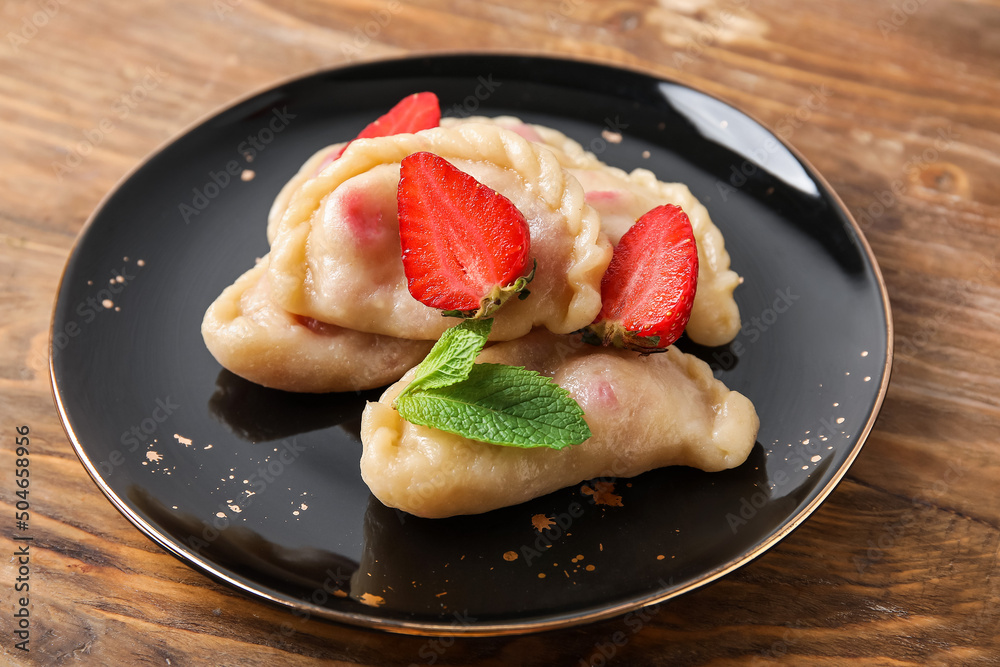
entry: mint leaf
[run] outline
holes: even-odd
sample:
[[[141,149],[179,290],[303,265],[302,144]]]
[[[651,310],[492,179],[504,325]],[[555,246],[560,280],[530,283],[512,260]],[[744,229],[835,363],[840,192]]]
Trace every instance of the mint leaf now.
[[[454,384],[401,393],[396,400],[396,408],[405,420],[493,444],[523,447],[546,446],[557,449],[581,443],[592,435],[583,417],[583,411],[570,394],[547,377],[520,367],[484,363],[473,365],[469,370],[467,379]]]
[[[492,327],[492,319],[484,320],[467,320],[445,331],[416,370],[415,378],[399,395],[396,400],[415,391],[443,387],[457,383],[467,378],[477,356],[484,346]]]

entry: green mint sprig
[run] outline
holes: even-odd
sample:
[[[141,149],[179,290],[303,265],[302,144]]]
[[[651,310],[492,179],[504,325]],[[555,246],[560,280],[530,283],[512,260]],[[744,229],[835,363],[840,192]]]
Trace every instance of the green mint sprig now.
[[[467,378],[478,354],[483,349],[492,327],[492,319],[480,320],[470,319],[446,330],[416,370],[415,377],[399,396],[405,395],[420,389],[426,390],[453,385]]]
[[[416,370],[415,378],[396,398],[394,406],[407,421],[494,444],[527,448],[543,446],[558,449],[581,443],[592,435],[583,417],[583,410],[567,391],[545,376],[525,368],[498,364],[474,364],[475,360],[485,344],[492,326],[492,319],[466,320],[445,332]]]

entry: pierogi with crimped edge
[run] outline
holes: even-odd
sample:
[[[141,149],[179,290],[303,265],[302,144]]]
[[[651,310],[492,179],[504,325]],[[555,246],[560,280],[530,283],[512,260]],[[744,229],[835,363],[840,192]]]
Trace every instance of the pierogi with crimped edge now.
[[[492,445],[405,421],[392,406],[393,400],[412,378],[412,371],[388,389],[379,401],[367,404],[362,419],[362,476],[375,496],[385,504],[421,517],[434,518],[477,513],[516,504],[589,479],[608,476],[630,477],[655,468],[670,465],[687,465],[707,471],[728,469],[743,464],[754,444],[759,423],[751,401],[717,381],[706,363],[671,346],[663,353],[645,356],[631,351],[585,345],[576,337],[557,336],[538,329],[524,338],[487,347],[476,361],[522,366],[549,376],[579,403],[593,435],[583,443],[560,450]]]
[[[228,370],[257,384],[286,391],[319,393],[324,392],[355,391],[383,386],[398,379],[404,372],[425,357],[432,345],[431,341],[401,339],[356,331],[294,315],[276,306],[271,299],[265,258],[223,291],[206,312],[202,326],[203,337],[210,352]]]
[[[730,260],[722,234],[712,221],[707,210],[684,184],[660,182],[650,170],[636,169],[630,173],[605,164],[575,141],[555,129],[525,123],[514,116],[496,117],[442,118],[442,127],[454,128],[469,124],[492,124],[514,132],[528,141],[543,145],[553,153],[561,165],[579,181],[585,192],[585,201],[599,213],[603,231],[614,245],[639,217],[656,206],[669,202],[681,207],[687,214],[692,224],[699,253],[698,286],[686,332],[694,342],[709,346],[723,345],[734,339],[740,328],[739,310],[732,293],[740,281],[739,275],[730,269]],[[345,144],[336,144],[324,148],[311,157],[279,194],[269,216],[268,237],[272,239],[293,192],[315,175],[329,155]]]
[[[308,159],[277,196],[268,214],[269,254],[222,293],[207,311],[201,328],[209,350],[227,369],[258,384],[291,391],[320,392],[368,389],[396,381],[376,403],[368,403],[362,416],[362,476],[376,498],[386,505],[427,518],[479,513],[516,504],[597,477],[629,477],[667,465],[685,465],[712,472],[735,467],[747,460],[760,424],[751,401],[714,378],[707,364],[672,347],[654,355],[584,344],[579,334],[601,311],[601,280],[611,259],[612,247],[640,216],[665,203],[680,206],[690,219],[698,251],[698,284],[686,333],[702,345],[725,345],[740,331],[739,313],[732,292],[741,279],[732,271],[721,233],[685,185],[661,182],[647,169],[626,172],[607,165],[563,133],[508,117],[441,120],[441,128],[355,141],[327,146]],[[391,406],[439,335],[457,322],[411,297],[402,263],[397,204],[401,160],[420,151],[432,152],[512,201],[528,222],[532,259],[538,263],[527,300],[509,300],[496,315],[488,344],[476,361],[525,367],[552,378],[578,402],[592,435],[582,443],[563,448],[497,446],[407,421]]]
[[[342,142],[328,146],[312,155],[299,169],[296,173],[282,188],[269,209],[267,231],[266,231],[268,242],[272,242],[277,231],[278,225],[294,194],[306,181],[317,175],[322,168],[329,164],[328,160],[345,146],[347,142]]]
[[[733,297],[733,291],[740,282],[739,275],[730,269],[730,260],[722,234],[712,221],[707,210],[683,183],[667,183],[659,181],[651,171],[642,168],[627,172],[602,162],[576,142],[557,130],[539,125],[527,124],[513,116],[492,117],[442,118],[442,126],[451,127],[467,123],[493,123],[517,133],[531,141],[544,144],[551,149],[559,161],[582,185],[586,193],[586,201],[600,213],[602,229],[614,245],[640,216],[657,206],[667,203],[679,206],[689,216],[695,236],[699,257],[698,285],[686,333],[694,342],[708,346],[724,345],[733,340],[741,327],[738,307]]]
[[[509,340],[526,334],[534,325],[567,334],[591,323],[601,308],[600,282],[611,258],[611,245],[601,231],[599,215],[584,200],[584,192],[577,180],[561,167],[552,152],[498,126],[468,123],[458,127],[426,130],[418,133],[352,141],[341,157],[301,184],[291,197],[273,233],[268,271],[272,299],[287,312],[353,329],[402,338],[433,340],[456,321],[414,299],[409,293],[401,259],[396,197],[400,160],[418,151],[431,151],[510,199],[527,220],[531,239],[530,257],[538,263],[528,299],[509,302],[497,315],[491,339]]]

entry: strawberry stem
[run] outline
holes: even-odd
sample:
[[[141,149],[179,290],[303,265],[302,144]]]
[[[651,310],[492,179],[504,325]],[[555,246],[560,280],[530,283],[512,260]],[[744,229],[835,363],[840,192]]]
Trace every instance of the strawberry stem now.
[[[470,315],[465,316],[473,319],[483,319],[492,317],[512,296],[516,295],[520,298],[528,284],[533,280],[537,267],[537,260],[534,261],[531,271],[528,275],[520,277],[508,286],[495,285],[490,293],[482,299],[479,309]],[[458,311],[445,311],[449,313]]]
[[[646,354],[666,351],[667,347],[660,347],[660,336],[653,335],[649,336],[627,330],[620,321],[610,320],[604,320],[591,325],[584,330],[583,340],[591,345],[612,346],[627,349]]]

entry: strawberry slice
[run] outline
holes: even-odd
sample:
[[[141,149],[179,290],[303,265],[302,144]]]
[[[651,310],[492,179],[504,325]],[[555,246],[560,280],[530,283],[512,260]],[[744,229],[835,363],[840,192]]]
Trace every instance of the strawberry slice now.
[[[698,255],[692,228],[687,215],[676,205],[662,205],[642,215],[622,237],[614,252],[608,269],[602,279],[602,310],[589,330],[605,345],[614,345],[643,352],[662,351],[679,338],[689,320],[697,283]]]
[[[438,98],[433,92],[423,92],[410,95],[404,98],[385,114],[364,128],[355,139],[383,137],[398,134],[412,133],[439,126],[441,114]],[[318,173],[341,156],[351,142],[332,152],[325,158],[316,173]]]
[[[411,295],[426,305],[446,311],[445,316],[488,318],[513,294],[527,295],[524,288],[533,275],[524,276],[528,268],[530,247],[529,228],[524,217],[511,201],[433,153],[417,152],[402,159],[397,197],[399,225],[404,270]]]

